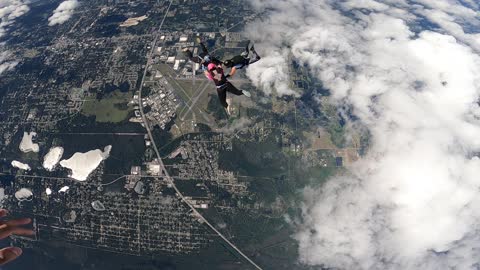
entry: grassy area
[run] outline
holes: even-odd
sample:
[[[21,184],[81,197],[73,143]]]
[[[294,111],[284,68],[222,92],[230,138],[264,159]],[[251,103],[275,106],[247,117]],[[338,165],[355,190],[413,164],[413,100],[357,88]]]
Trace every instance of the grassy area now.
[[[132,108],[128,107],[127,104],[132,98],[132,94],[128,92],[127,93],[123,93],[119,91],[115,91],[115,92],[105,95],[102,99],[98,100],[86,100],[82,109],[82,114],[89,116],[96,116],[96,122],[100,122],[104,123],[108,122],[113,123],[117,123],[127,119],[129,113],[131,112]]]

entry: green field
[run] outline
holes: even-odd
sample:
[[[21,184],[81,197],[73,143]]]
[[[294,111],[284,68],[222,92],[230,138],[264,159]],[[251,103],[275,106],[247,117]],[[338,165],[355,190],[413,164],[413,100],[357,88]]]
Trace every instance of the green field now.
[[[115,92],[105,95],[102,99],[98,100],[99,99],[89,100],[85,101],[84,105],[82,109],[82,114],[89,116],[96,116],[96,121],[104,123],[108,122],[112,123],[116,123],[124,121],[132,110],[132,108],[127,106],[128,102],[133,98],[131,92],[123,93],[119,91],[115,91]]]

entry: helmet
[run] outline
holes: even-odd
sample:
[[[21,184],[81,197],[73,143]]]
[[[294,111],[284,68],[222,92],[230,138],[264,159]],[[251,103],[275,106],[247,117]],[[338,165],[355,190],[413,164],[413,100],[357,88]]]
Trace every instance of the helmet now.
[[[222,63],[227,67],[232,67],[233,65],[232,61],[231,60],[227,60]]]
[[[208,63],[207,70],[209,71],[214,70],[212,69],[216,69],[217,66],[215,64],[211,63],[209,65]]]

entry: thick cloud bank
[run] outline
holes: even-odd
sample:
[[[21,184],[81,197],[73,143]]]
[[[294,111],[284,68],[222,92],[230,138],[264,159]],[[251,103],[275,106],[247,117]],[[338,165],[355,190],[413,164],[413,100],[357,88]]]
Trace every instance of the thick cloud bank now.
[[[307,65],[331,92],[332,102],[349,105],[360,124],[367,127],[371,134],[371,144],[367,154],[349,169],[349,174],[335,177],[318,190],[308,189],[304,191],[303,219],[295,236],[300,245],[300,258],[303,263],[338,269],[479,269],[480,263],[480,159],[474,156],[480,149],[480,109],[478,104],[480,92],[480,37],[473,31],[480,29],[478,5],[473,1],[437,0],[386,0],[382,1],[366,0],[338,1],[330,0],[252,0],[253,5],[260,10],[269,10],[263,21],[252,24],[250,34],[262,50],[264,61],[249,67],[248,74],[254,83],[268,93],[275,90],[281,94],[289,94],[288,75],[285,65],[292,59]]]
[[[62,2],[54,11],[52,15],[48,19],[49,23],[49,27],[57,24],[62,24],[71,18],[75,9],[76,8],[77,8],[79,4],[77,0],[69,0]]]

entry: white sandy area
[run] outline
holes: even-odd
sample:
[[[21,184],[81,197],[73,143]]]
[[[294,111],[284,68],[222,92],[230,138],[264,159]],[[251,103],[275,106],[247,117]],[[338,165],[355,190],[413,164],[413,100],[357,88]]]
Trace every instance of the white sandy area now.
[[[99,149],[93,150],[83,153],[77,152],[70,158],[66,160],[63,160],[59,163],[62,167],[70,169],[72,173],[68,176],[79,181],[84,181],[88,179],[89,174],[95,170],[100,164],[104,160],[108,157],[112,147],[111,145],[105,147],[103,152]]]
[[[25,153],[32,152],[39,152],[39,145],[35,143],[32,142],[33,137],[37,135],[35,132],[29,132],[31,133],[26,132],[25,131],[21,142],[19,147],[21,151]]]
[[[45,155],[44,159],[43,166],[47,171],[52,171],[60,160],[63,154],[64,150],[62,147],[54,147],[49,150],[49,152]]]
[[[30,166],[27,164],[26,164],[15,160],[11,162],[11,165],[14,167],[24,170],[31,170]]]

